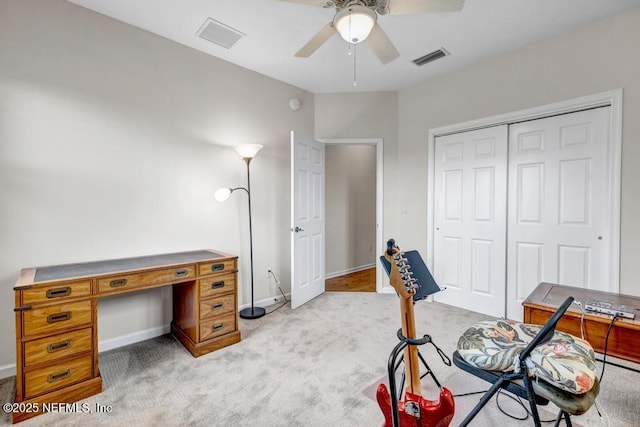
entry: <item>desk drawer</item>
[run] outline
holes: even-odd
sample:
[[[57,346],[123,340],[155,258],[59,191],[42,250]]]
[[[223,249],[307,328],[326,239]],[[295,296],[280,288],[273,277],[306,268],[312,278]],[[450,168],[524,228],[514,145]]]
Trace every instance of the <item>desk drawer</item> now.
[[[60,362],[44,368],[25,373],[25,397],[28,399],[43,393],[88,379],[92,378],[93,364],[91,354],[82,357]]]
[[[235,294],[231,294],[200,301],[200,319],[202,320],[229,313],[235,312],[236,307]]]
[[[46,302],[62,301],[64,299],[76,297],[91,296],[91,280],[83,280],[85,281],[71,282],[65,282],[49,285],[34,285],[26,289],[22,290],[22,305],[28,305]]]
[[[235,259],[213,262],[200,263],[198,267],[199,269],[199,276],[207,276],[207,275],[224,273],[235,272]]]
[[[236,315],[234,312],[229,314],[207,320],[200,323],[200,342],[220,336],[236,330]]]
[[[92,325],[92,300],[85,300],[76,302],[38,308],[27,310],[23,312],[23,329],[25,337],[47,332],[52,333],[65,329],[82,325]]]
[[[91,350],[92,346],[92,328],[90,327],[82,330],[53,336],[24,343],[24,353],[25,365],[28,366],[43,362],[57,359],[86,351]]]
[[[227,274],[229,275],[219,276],[199,280],[200,298],[206,298],[235,291],[236,285],[236,274]]]
[[[195,278],[195,266],[190,265],[179,267],[159,270],[155,271],[135,273],[124,275],[111,276],[98,279],[97,284],[99,295],[120,292],[132,289],[151,287],[158,285],[176,283],[190,279]]]

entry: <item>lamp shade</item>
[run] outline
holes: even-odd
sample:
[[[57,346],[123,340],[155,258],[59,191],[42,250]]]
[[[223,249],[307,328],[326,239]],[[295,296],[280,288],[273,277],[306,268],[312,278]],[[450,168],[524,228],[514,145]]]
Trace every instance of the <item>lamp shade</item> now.
[[[238,145],[233,147],[236,152],[243,158],[250,158],[250,159],[254,158],[260,149],[263,148],[263,145],[257,144],[246,144],[242,145]]]
[[[334,26],[344,40],[350,43],[355,44],[359,43],[365,40],[369,35],[376,22],[376,12],[362,5],[353,5],[339,11],[334,18]]]
[[[214,193],[214,197],[217,201],[222,202],[226,200],[230,197],[232,190],[229,188],[220,188]]]

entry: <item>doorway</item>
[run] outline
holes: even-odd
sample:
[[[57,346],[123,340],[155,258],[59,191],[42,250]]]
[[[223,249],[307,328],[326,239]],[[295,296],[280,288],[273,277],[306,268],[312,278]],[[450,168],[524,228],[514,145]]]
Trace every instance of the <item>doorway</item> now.
[[[374,139],[348,139],[344,140],[325,140],[325,218],[326,222],[325,229],[325,287],[326,291],[377,292],[381,284],[378,277],[377,258],[382,249],[381,208],[382,140]]]

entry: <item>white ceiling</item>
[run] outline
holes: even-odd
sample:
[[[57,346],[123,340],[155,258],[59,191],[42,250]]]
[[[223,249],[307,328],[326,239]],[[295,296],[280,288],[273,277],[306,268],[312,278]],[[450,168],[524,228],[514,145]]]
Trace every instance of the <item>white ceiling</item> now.
[[[357,46],[356,64],[357,86],[353,86],[354,58],[347,55],[347,44],[336,33],[309,58],[297,58],[293,55],[315,34],[333,18],[334,10],[274,0],[68,0],[74,3],[214,56],[315,93],[396,90],[439,75],[451,72],[542,39],[548,38],[578,26],[605,18],[640,6],[640,0],[467,0],[462,12],[380,16],[378,22],[400,53],[400,57],[383,66],[365,42]],[[196,34],[207,18],[213,18],[247,35],[229,50],[199,38]],[[422,67],[415,66],[411,61],[441,47],[447,48],[451,55]]]

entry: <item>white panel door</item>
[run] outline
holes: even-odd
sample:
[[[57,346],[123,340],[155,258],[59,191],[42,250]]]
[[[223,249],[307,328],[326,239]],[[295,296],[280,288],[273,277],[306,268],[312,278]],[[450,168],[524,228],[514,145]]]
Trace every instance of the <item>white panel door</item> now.
[[[521,303],[541,281],[599,290],[610,290],[610,208],[607,195],[609,184],[609,122],[610,106],[596,109],[514,124],[509,127],[509,185],[507,299],[507,317],[521,321],[523,313]]]
[[[499,317],[505,315],[506,223],[507,148],[508,126],[502,125],[484,129],[439,137],[435,138],[434,245],[434,276],[438,284],[447,289],[435,296],[437,301]]]
[[[323,144],[310,138],[298,137],[291,132],[291,275],[292,279],[291,294],[291,308],[296,308],[324,292],[325,288],[325,281],[324,194],[325,153]]]

